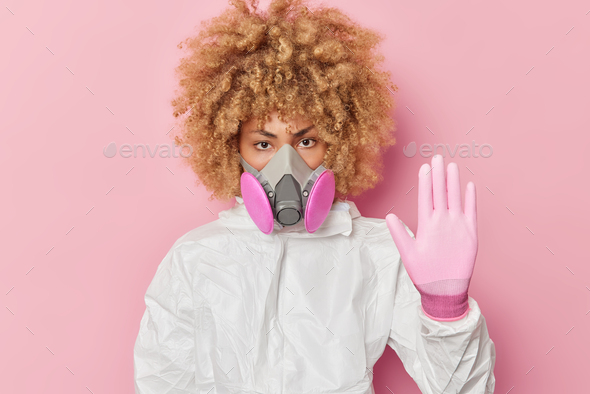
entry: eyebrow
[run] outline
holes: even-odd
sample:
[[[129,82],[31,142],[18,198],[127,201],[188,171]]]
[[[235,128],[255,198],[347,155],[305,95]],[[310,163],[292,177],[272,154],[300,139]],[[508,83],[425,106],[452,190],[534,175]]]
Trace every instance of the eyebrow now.
[[[314,129],[314,125],[311,125],[301,130],[294,134],[292,136],[296,138],[304,135],[309,132],[313,127]],[[252,130],[251,133],[258,133],[264,136],[271,138],[276,138],[278,137],[274,134],[264,130]]]

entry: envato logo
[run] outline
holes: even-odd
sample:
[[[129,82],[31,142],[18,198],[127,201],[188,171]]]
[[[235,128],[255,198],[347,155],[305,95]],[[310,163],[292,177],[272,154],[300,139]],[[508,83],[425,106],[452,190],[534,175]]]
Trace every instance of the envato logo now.
[[[455,154],[459,153],[459,157],[464,158],[469,158],[471,157],[476,158],[480,157],[487,158],[491,157],[493,153],[493,149],[491,145],[487,144],[479,145],[475,144],[474,139],[471,145],[467,144],[456,144],[453,150],[447,143],[446,145],[442,144],[422,144],[419,149],[420,155],[423,157],[427,158],[437,153],[436,149],[441,146],[442,150],[442,156],[445,157],[447,151],[451,157],[454,158]],[[416,142],[413,141],[403,148],[403,152],[405,156],[410,158],[416,155],[417,151],[418,151]],[[479,157],[477,154],[479,151]]]
[[[188,144],[183,144],[177,152],[178,145],[160,144],[156,145],[153,149],[147,143],[146,145],[140,144],[122,144],[118,150],[115,142],[111,142],[107,147],[103,148],[103,153],[105,157],[112,158],[117,155],[117,151],[122,158],[131,158],[132,156],[137,159],[138,151],[141,150],[140,154],[145,158],[147,153],[152,159],[157,155],[162,158],[176,158],[180,157],[187,158],[191,156],[193,152],[192,146]],[[188,148],[188,154],[186,148]]]

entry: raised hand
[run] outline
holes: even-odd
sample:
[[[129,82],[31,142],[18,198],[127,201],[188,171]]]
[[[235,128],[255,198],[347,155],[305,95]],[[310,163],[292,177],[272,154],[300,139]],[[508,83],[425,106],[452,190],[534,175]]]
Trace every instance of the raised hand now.
[[[422,309],[427,316],[437,321],[452,321],[462,319],[469,312],[468,297],[468,288],[473,272],[478,248],[476,210],[476,190],[472,181],[467,184],[465,196],[465,210],[462,210],[459,171],[455,162],[448,165],[446,180],[444,161],[441,155],[435,155],[432,159],[432,167],[427,164],[422,165],[419,172],[418,213],[418,227],[415,239],[412,238],[396,215],[390,214],[386,216],[386,222],[396,245],[401,255],[402,261],[413,283],[421,295]]]

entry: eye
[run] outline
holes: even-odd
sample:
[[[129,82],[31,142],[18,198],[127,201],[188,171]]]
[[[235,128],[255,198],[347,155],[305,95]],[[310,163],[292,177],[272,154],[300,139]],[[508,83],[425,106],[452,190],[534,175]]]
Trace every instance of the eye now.
[[[300,140],[300,144],[302,144],[302,147],[307,148],[309,148],[315,145],[316,141],[313,139],[307,138],[309,139],[305,139],[301,141]]]
[[[269,150],[266,148],[270,146],[271,145],[267,142],[263,142],[265,141],[254,144],[256,147],[257,145],[257,149],[262,150]]]

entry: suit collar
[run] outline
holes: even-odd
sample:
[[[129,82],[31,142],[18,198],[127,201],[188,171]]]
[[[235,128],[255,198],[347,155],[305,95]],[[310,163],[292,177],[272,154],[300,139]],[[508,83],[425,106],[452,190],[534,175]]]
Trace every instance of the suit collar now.
[[[350,235],[352,231],[352,219],[362,216],[353,201],[338,199],[332,206],[325,220],[315,233],[310,234],[306,231],[303,221],[293,226],[283,226],[275,220],[273,232],[269,235],[283,235],[293,237],[307,238],[326,237],[339,234],[346,236]],[[220,220],[227,225],[242,227],[250,227],[255,230],[260,231],[249,216],[242,198],[236,195],[236,202],[233,208],[222,211],[218,214]]]

